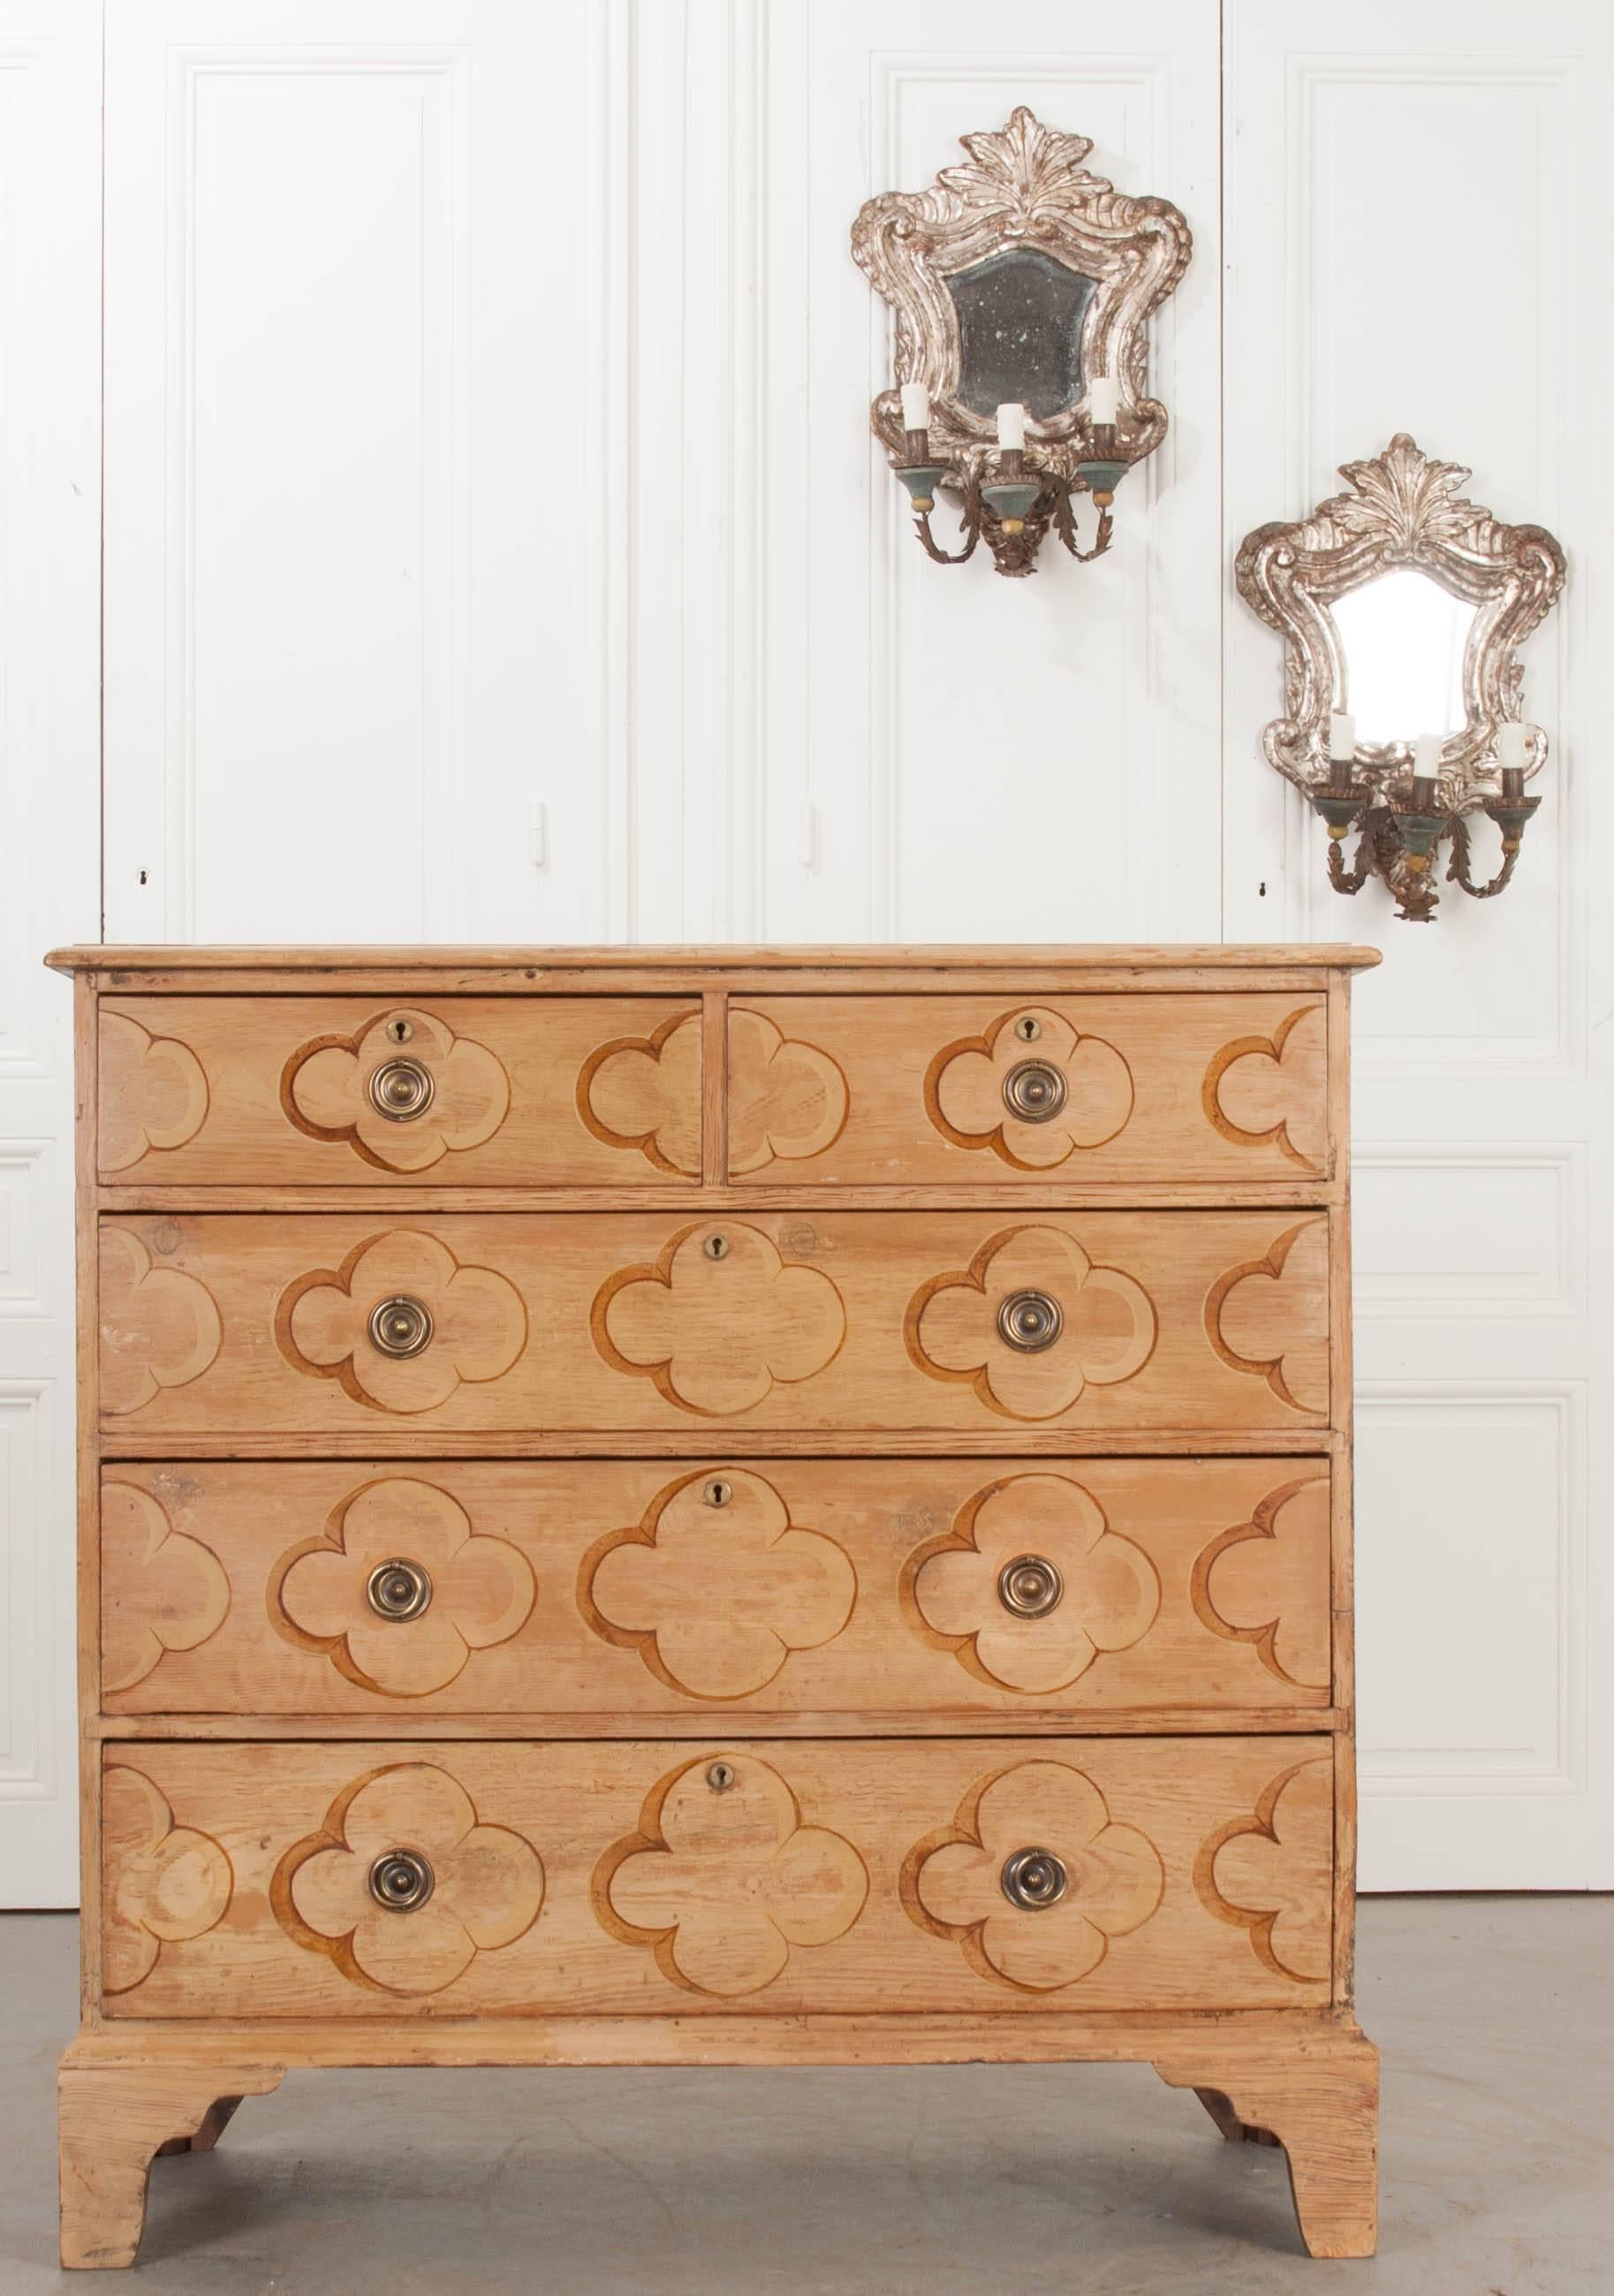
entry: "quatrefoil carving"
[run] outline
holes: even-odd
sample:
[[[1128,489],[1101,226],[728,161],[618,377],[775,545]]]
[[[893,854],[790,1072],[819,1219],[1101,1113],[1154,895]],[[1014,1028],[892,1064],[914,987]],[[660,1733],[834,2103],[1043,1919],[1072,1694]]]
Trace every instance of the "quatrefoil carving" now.
[[[186,1385],[205,1373],[217,1356],[223,1329],[217,1302],[202,1281],[179,1269],[159,1266],[136,1234],[127,1226],[109,1223],[102,1225],[100,1243],[101,1349],[100,1382],[102,1411],[111,1416],[124,1416],[141,1409],[163,1390]]]
[[[108,1995],[124,1994],[140,1984],[153,1970],[165,1946],[195,1940],[214,1928],[228,1911],[235,1880],[230,1860],[218,1842],[203,1832],[177,1824],[168,1800],[146,1774],[123,1762],[110,1763],[102,1779],[102,1825],[109,1853],[102,1938],[103,1984]]]
[[[1327,1160],[1325,1007],[1316,1003],[1296,1007],[1268,1037],[1246,1036],[1225,1045],[1208,1066],[1201,1089],[1208,1119],[1222,1136],[1241,1147],[1273,1146],[1309,1174],[1325,1170]]]
[[[784,1973],[793,1950],[826,1945],[847,1934],[861,1913],[870,1887],[867,1867],[849,1841],[825,1827],[803,1824],[797,1798],[782,1775],[747,1751],[716,1757],[706,1753],[660,1780],[646,1801],[636,1833],[614,1846],[596,1868],[592,1896],[602,1926],[625,1943],[651,1950],[664,1977],[689,1991],[734,1998],[760,1991]]]
[[[1053,1992],[1078,1982],[1102,1964],[1111,1939],[1128,1935],[1152,1916],[1164,1894],[1164,1868],[1154,1844],[1140,1829],[1115,1821],[1098,1786],[1081,1769],[1053,1760],[1029,1760],[979,1782],[963,1799],[954,1824],[918,1843],[904,1864],[900,1891],[910,1918],[932,1935],[956,1942],[978,1975],[1025,1992]],[[1014,1853],[1035,1845],[1059,1858],[1068,1876],[1064,1895],[1055,1904],[1025,1911],[1004,1895],[1003,1871]]]
[[[201,1541],[174,1529],[165,1511],[150,1493],[134,1484],[109,1481],[102,1487],[101,1512],[105,1550],[120,1557],[114,1589],[110,1572],[102,1571],[102,1679],[105,1693],[127,1693],[151,1674],[168,1651],[189,1652],[203,1644],[224,1621],[230,1606],[230,1581],[216,1554]]]
[[[841,1546],[819,1532],[792,1525],[788,1506],[774,1486],[759,1474],[736,1468],[717,1479],[701,1471],[660,1491],[638,1525],[610,1533],[586,1555],[578,1575],[578,1605],[594,1631],[617,1646],[635,1651],[658,1680],[682,1695],[709,1700],[733,1699],[754,1693],[774,1681],[793,1652],[819,1647],[842,1632],[857,1595],[856,1571]],[[710,1504],[713,1488],[726,1494],[720,1506]]]
[[[768,1235],[742,1223],[721,1219],[685,1227],[674,1235],[655,1262],[621,1269],[603,1284],[594,1303],[591,1325],[597,1351],[612,1368],[632,1376],[649,1377],[662,1398],[680,1409],[708,1416],[731,1415],[753,1408],[778,1384],[798,1383],[823,1369],[838,1353],[847,1332],[844,1304],[834,1283],[819,1270],[784,1260]]]
[[[925,1104],[931,1121],[954,1144],[971,1150],[986,1149],[1019,1170],[1045,1170],[1064,1163],[1076,1152],[1097,1148],[1118,1136],[1131,1118],[1135,1097],[1134,1078],[1125,1057],[1104,1038],[1081,1033],[1053,1008],[1030,1006],[1004,1013],[980,1036],[960,1038],[941,1049],[930,1064],[924,1084]],[[1058,1115],[1040,1123],[1015,1116],[1006,1104],[1004,1087],[1014,1069],[1031,1056],[1061,1072],[1067,1095]],[[1036,1030],[1029,1038],[1020,1033],[1028,1026]]]
[[[1148,1632],[1158,1613],[1161,1591],[1158,1573],[1144,1550],[1110,1529],[1096,1499],[1073,1478],[1054,1472],[1027,1472],[990,1483],[965,1502],[950,1530],[915,1551],[902,1572],[902,1599],[924,1631],[980,1681],[1024,1694],[1046,1694],[1069,1688],[1103,1654],[1131,1648]],[[1042,1617],[1016,1616],[1001,1601],[998,1582],[1006,1565],[1029,1553],[1053,1564],[1063,1585],[1057,1606]]]
[[[108,1173],[127,1169],[151,1151],[168,1152],[184,1145],[200,1131],[209,1109],[209,1093],[205,1071],[192,1049],[177,1038],[154,1036],[129,1016],[103,1008],[100,1021],[98,1105],[100,1168]]]
[[[999,1414],[1022,1420],[1045,1420],[1074,1406],[1088,1386],[1109,1386],[1134,1377],[1153,1353],[1158,1326],[1153,1303],[1144,1288],[1123,1270],[1094,1263],[1075,1238],[1057,1227],[1027,1225],[999,1232],[984,1243],[966,1269],[935,1276],[914,1294],[905,1319],[905,1338],[912,1361],[932,1378],[969,1382],[981,1402]],[[1011,1294],[1028,1289],[1048,1292],[1060,1305],[1063,1324],[1054,1343],[1035,1353],[1016,1353],[1004,1341],[998,1328],[998,1312]]]
[[[527,1344],[527,1312],[520,1292],[501,1273],[460,1261],[441,1240],[416,1230],[385,1231],[358,1243],[336,1270],[315,1269],[297,1279],[282,1296],[275,1316],[276,1341],[293,1367],[312,1376],[336,1378],[352,1401],[391,1413],[408,1414],[433,1408],[447,1401],[462,1383],[485,1383],[507,1373]],[[423,1302],[432,1319],[431,1342],[413,1357],[391,1357],[380,1353],[368,1340],[368,1319],[376,1304],[397,1294]]]
[[[347,1143],[366,1161],[382,1169],[408,1173],[429,1168],[451,1152],[463,1152],[482,1145],[497,1132],[511,1110],[511,1081],[501,1062],[487,1047],[469,1037],[460,1037],[438,1017],[416,1008],[388,1008],[351,1036],[326,1035],[299,1046],[284,1065],[281,1090],[282,1105],[297,1128],[319,1140]],[[402,1123],[382,1114],[370,1099],[371,1080],[386,1063],[403,1056],[424,1068],[433,1086],[430,1103],[422,1114]]]
[[[808,1042],[787,1037],[766,1014],[733,1007],[730,1020],[729,1168],[733,1176],[752,1173],[776,1160],[794,1160],[820,1154],[835,1142],[846,1123],[850,1101],[845,1074],[832,1056]]]
[[[1327,1558],[1330,1488],[1326,1477],[1301,1478],[1279,1487],[1261,1500],[1248,1521],[1225,1529],[1198,1556],[1191,1577],[1191,1596],[1195,1613],[1207,1629],[1225,1639],[1249,1643],[1274,1677],[1297,1688],[1327,1690],[1331,1680],[1328,1611],[1324,1606],[1300,1605],[1274,1616],[1274,1561],[1283,1550]]]
[[[1289,1407],[1305,1414],[1325,1414],[1329,1403],[1328,1286],[1328,1231],[1326,1218],[1317,1215],[1286,1230],[1261,1259],[1240,1264],[1219,1278],[1206,1300],[1205,1325],[1212,1347],[1230,1369],[1264,1378],[1272,1392]]]
[[[1247,1930],[1255,1955],[1274,1974],[1303,1984],[1326,1981],[1331,1968],[1333,1801],[1331,1765],[1327,1756],[1296,1764],[1273,1778],[1250,1815],[1233,1819],[1206,1840],[1196,1860],[1194,1882],[1202,1903],[1218,1918]]]
[[[575,1100],[581,1121],[594,1136],[613,1148],[639,1151],[657,1169],[686,1177],[699,1177],[702,1168],[701,1095],[703,1022],[700,1011],[676,1013],[645,1037],[618,1037],[598,1047],[587,1059],[579,1075]]]

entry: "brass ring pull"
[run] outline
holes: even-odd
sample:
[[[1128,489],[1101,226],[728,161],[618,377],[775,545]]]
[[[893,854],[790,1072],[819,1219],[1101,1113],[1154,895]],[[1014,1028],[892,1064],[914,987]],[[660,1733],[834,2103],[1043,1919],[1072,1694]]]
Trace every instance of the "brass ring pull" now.
[[[430,1861],[418,1851],[399,1848],[383,1853],[373,1863],[368,1878],[370,1892],[374,1901],[386,1910],[411,1913],[423,1906],[432,1894],[435,1878]]]
[[[1052,1120],[1064,1109],[1068,1095],[1068,1081],[1062,1070],[1045,1060],[1036,1059],[1020,1062],[1004,1078],[1002,1096],[1008,1114],[1026,1123],[1037,1124]]]
[[[1027,1847],[1012,1855],[1002,1870],[1001,1885],[1005,1898],[1018,1908],[1029,1911],[1044,1910],[1059,1903],[1066,1894],[1069,1878],[1065,1865],[1053,1852],[1041,1847]]]
[[[385,1298],[374,1306],[368,1320],[368,1337],[377,1351],[391,1358],[403,1359],[420,1354],[431,1341],[434,1326],[430,1311],[423,1302],[411,1295],[402,1294]]]
[[[1004,1608],[1014,1616],[1028,1619],[1045,1617],[1058,1606],[1063,1593],[1062,1575],[1052,1561],[1034,1554],[1023,1554],[1004,1563],[997,1580],[997,1595]]]
[[[371,1609],[383,1620],[405,1621],[419,1617],[430,1605],[433,1590],[430,1577],[422,1566],[405,1558],[394,1558],[379,1563],[368,1577],[366,1596]]]
[[[1053,1296],[1036,1289],[1024,1289],[1007,1295],[1000,1306],[996,1320],[999,1335],[1008,1346],[1021,1353],[1041,1352],[1056,1343],[1062,1329],[1062,1311]]]
[[[368,1084],[368,1097],[378,1112],[387,1119],[402,1123],[420,1118],[430,1108],[435,1094],[435,1081],[431,1072],[415,1059],[405,1057],[389,1060],[373,1072]]]

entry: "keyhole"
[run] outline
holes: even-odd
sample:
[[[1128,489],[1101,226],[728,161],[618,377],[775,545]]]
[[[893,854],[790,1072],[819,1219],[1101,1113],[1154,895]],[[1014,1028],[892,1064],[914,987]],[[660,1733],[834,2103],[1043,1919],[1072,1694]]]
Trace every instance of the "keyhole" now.
[[[711,1791],[720,1793],[729,1791],[736,1783],[736,1774],[732,1766],[725,1761],[719,1760],[713,1763],[707,1768],[706,1780]]]
[[[1040,1037],[1041,1030],[1040,1022],[1034,1015],[1027,1014],[1019,1017],[1014,1025],[1014,1034],[1021,1042],[1034,1042]]]
[[[729,1482],[717,1477],[708,1481],[704,1488],[703,1496],[706,1504],[712,1508],[723,1508],[729,1504],[733,1495],[733,1488]]]
[[[393,1044],[402,1044],[410,1040],[414,1035],[413,1025],[406,1019],[399,1015],[388,1022],[384,1034]]]
[[[727,1257],[730,1248],[729,1240],[724,1234],[715,1234],[705,1238],[703,1248],[706,1256],[716,1262]]]

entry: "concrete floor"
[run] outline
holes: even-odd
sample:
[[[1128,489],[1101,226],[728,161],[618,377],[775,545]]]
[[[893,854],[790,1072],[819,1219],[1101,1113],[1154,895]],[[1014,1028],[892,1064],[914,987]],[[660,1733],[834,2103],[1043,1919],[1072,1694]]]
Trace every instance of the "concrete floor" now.
[[[215,2153],[157,2163],[138,2284],[165,2296],[489,2296],[656,2292],[656,2296],[983,2295],[1006,2288],[1062,2296],[1251,2296],[1344,2288],[1359,2296],[1610,2296],[1614,2278],[1614,1898],[1370,1899],[1360,1915],[1360,2017],[1384,2053],[1382,2240],[1375,2262],[1313,2264],[1299,2249],[1281,2153],[1222,2144],[1193,2099],[1138,2067],[773,2072],[293,2073],[273,2097],[246,2103]],[[73,2020],[75,1923],[66,1915],[0,1918],[0,2292],[15,2296],[89,2285],[56,2269],[53,2070]]]

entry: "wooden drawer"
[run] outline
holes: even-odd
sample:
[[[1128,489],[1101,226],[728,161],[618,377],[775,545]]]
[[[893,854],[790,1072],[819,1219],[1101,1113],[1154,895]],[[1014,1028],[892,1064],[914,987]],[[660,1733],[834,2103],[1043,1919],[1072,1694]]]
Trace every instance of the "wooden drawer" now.
[[[105,2008],[115,2016],[242,2017],[654,2013],[1133,2009],[1314,2005],[1328,1999],[1331,1937],[1332,1748],[1326,1737],[1092,1740],[562,1744],[134,1745],[108,1751],[103,1792]]]
[[[101,1239],[101,1406],[112,1436],[317,1433],[437,1429],[504,1433],[698,1429],[716,1420],[781,1430],[1000,1431],[1006,1426],[1248,1431],[1322,1427],[1329,1410],[1328,1215],[1292,1211],[1037,1213],[1020,1220],[982,1213],[771,1213],[681,1223],[664,1214],[433,1215],[412,1225],[391,1214],[143,1216],[104,1221]]]
[[[602,1461],[123,1464],[102,1480],[103,1708],[120,1714],[502,1716],[614,1735],[677,1720],[707,1729],[714,1709],[778,1721],[797,1718],[938,1731],[1161,1708],[1230,1714],[1330,1703],[1330,1480],[1326,1460],[732,1460]]]
[[[435,1185],[639,1185],[699,1180],[701,1168],[701,1013],[690,998],[452,996],[388,1004],[372,997],[109,996],[99,1012],[99,1168],[103,1180],[123,1184],[371,1185],[415,1180]]]
[[[1047,997],[799,996],[735,1000],[729,1011],[729,1172],[735,1182],[769,1185],[1102,1184],[1245,1186],[1325,1179],[1333,1168],[1328,1121],[1326,1001],[1317,995],[1132,995]]]

